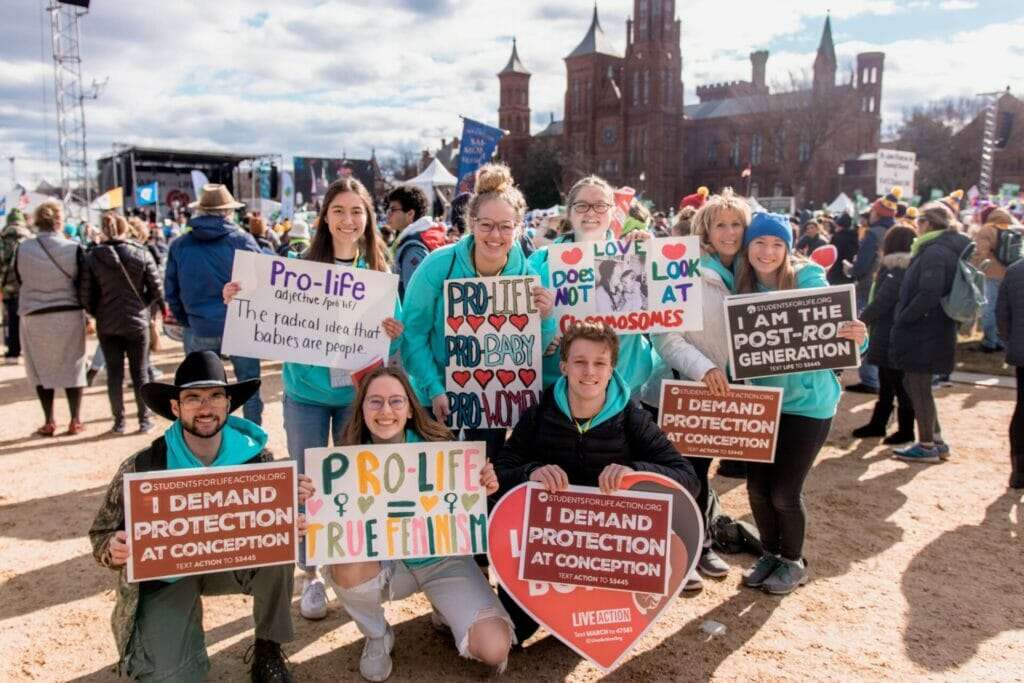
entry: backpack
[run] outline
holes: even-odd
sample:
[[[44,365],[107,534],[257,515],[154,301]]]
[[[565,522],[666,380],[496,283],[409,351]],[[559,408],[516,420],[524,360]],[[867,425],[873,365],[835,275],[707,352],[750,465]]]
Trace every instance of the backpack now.
[[[974,253],[976,245],[972,242],[964,248],[958,258],[953,282],[949,294],[941,298],[941,306],[946,315],[958,323],[970,323],[974,321],[980,309],[986,302],[984,291],[985,278],[983,273],[968,261]]]
[[[998,237],[995,252],[995,258],[1003,265],[1008,267],[1017,261],[1021,259],[1024,248],[1024,233],[1020,227],[1013,226],[1002,229],[997,229]]]

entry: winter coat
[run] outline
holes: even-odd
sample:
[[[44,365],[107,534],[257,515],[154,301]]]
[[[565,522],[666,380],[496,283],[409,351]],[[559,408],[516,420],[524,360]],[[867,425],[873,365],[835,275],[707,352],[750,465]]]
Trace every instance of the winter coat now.
[[[895,224],[894,218],[882,217],[875,223],[871,225],[860,242],[857,254],[851,275],[857,287],[858,301],[867,297],[886,231]]]
[[[84,264],[84,251],[79,243],[54,232],[40,232],[36,237],[22,242],[17,251],[15,261],[15,275],[20,284],[18,316],[60,311],[80,310],[82,306],[79,296],[79,282]]]
[[[32,233],[25,225],[13,223],[6,226],[0,233],[0,293],[4,299],[17,299],[20,285],[16,276],[14,265],[16,250],[20,243],[32,237]]]
[[[853,262],[857,255],[858,249],[857,233],[853,228],[837,230],[832,238],[831,243],[837,249],[837,260],[828,273],[828,280],[831,285],[846,284],[853,281],[843,273],[843,260]]]
[[[100,565],[118,572],[115,606],[111,618],[111,624],[119,656],[119,670],[123,669],[128,651],[129,642],[134,631],[141,583],[128,583],[126,566],[112,567],[109,563],[106,551],[111,537],[118,531],[125,530],[123,490],[123,476],[129,473],[162,471],[167,469],[167,447],[164,436],[160,436],[148,447],[132,455],[121,464],[109,485],[100,508],[89,531],[93,556]],[[265,449],[249,462],[254,463],[273,461],[273,456],[270,450]]]
[[[88,313],[96,319],[97,333],[102,336],[116,335],[131,338],[140,337],[149,325],[149,306],[155,302],[163,305],[163,291],[156,264],[148,248],[135,243],[114,239],[96,246],[87,253],[80,284],[80,298]]]
[[[252,236],[222,217],[213,215],[204,215],[192,219],[189,223],[191,230],[173,241],[169,249],[164,284],[166,300],[174,317],[181,325],[190,327],[195,335],[202,337],[222,337],[227,308],[223,301],[222,290],[231,277],[235,250],[241,250],[262,253]]]
[[[1019,367],[1024,367],[1024,260],[1019,260],[1008,268],[1000,286],[996,306],[996,312],[999,336],[1006,345],[1006,355],[1007,363]]]
[[[557,465],[566,472],[571,485],[597,486],[600,473],[610,464],[621,464],[638,471],[662,474],[677,482],[693,495],[697,495],[700,487],[692,466],[684,459],[653,420],[650,414],[634,400],[626,400],[623,406],[606,419],[581,433],[574,421],[556,404],[556,386],[544,390],[540,401],[524,413],[494,462],[500,495],[528,480],[533,471],[546,464]],[[619,383],[622,397],[628,396],[628,388],[618,373],[613,373],[613,382]]]
[[[416,269],[429,253],[447,244],[446,232],[443,223],[435,222],[430,216],[424,216],[403,229],[397,238],[394,262],[394,272],[400,276],[399,289],[400,298],[404,300],[405,291]]]
[[[980,228],[975,238],[977,248],[973,260],[979,267],[984,261],[988,261],[987,267],[983,271],[987,279],[1002,280],[1006,275],[1007,267],[999,261],[996,255],[1001,232],[1008,227],[989,222]]]
[[[869,328],[869,345],[865,363],[887,368],[893,367],[889,356],[890,341],[896,307],[899,300],[900,287],[912,257],[907,251],[883,256],[880,268],[876,276],[872,298],[869,304],[861,313],[860,318]]]
[[[894,368],[908,372],[934,374],[949,374],[954,370],[957,323],[947,316],[941,306],[941,300],[951,290],[960,255],[970,241],[966,236],[954,231],[948,231],[938,237],[924,244],[912,260],[901,285],[890,344],[890,357]]]

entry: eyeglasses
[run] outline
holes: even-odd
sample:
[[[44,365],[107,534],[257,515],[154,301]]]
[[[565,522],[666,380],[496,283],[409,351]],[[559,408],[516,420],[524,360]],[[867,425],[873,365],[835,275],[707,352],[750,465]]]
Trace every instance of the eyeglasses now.
[[[217,409],[224,408],[228,403],[228,396],[225,394],[217,394],[210,396],[206,396],[190,395],[183,398],[179,399],[179,403],[185,407],[191,409],[196,409],[208,403],[210,407]]]
[[[611,204],[605,202],[591,203],[581,201],[579,202],[574,202],[571,206],[574,212],[581,215],[584,215],[592,210],[598,215],[604,215],[612,208]]]
[[[510,221],[499,223],[484,219],[476,219],[476,227],[479,232],[483,234],[490,234],[497,228],[502,235],[509,235],[513,234],[516,228],[516,224]]]
[[[386,398],[376,396],[367,398],[365,402],[365,406],[374,412],[378,412],[384,408],[385,403],[394,411],[402,411],[407,405],[407,399],[403,396],[396,395]]]

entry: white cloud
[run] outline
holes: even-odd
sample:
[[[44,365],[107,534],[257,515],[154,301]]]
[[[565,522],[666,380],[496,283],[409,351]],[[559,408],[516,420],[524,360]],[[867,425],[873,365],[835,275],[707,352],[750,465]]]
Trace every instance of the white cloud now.
[[[940,9],[949,11],[952,10],[970,10],[978,8],[978,2],[975,0],[945,0],[938,5]]]

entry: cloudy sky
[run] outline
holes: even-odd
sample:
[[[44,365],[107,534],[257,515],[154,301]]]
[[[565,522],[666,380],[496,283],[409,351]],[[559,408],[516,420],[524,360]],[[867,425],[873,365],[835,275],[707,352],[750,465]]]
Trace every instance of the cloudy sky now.
[[[533,75],[530,92],[534,132],[562,114],[566,72],[562,60],[584,36],[594,6],[590,0],[496,2],[489,0],[378,0],[374,3],[333,0],[220,0],[216,2],[93,0],[91,11],[81,20],[84,81],[110,79],[98,100],[86,104],[90,160],[109,152],[114,142],[208,150],[326,156],[367,157],[373,147],[381,157],[438,145],[441,138],[460,134],[459,114],[497,123],[497,73],[508,59],[513,34],[518,38],[521,59]],[[1017,0],[679,0],[676,13],[682,21],[683,77],[687,102],[696,102],[693,90],[701,83],[750,78],[749,51],[769,49],[768,82],[787,83],[791,72],[809,71],[827,11],[830,7],[841,72],[859,51],[880,50],[886,53],[883,101],[885,124],[895,123],[908,105],[948,96],[967,96],[1009,87],[1024,93],[1024,2]],[[0,48],[0,156],[15,157],[18,177],[32,183],[42,174],[58,180],[53,75],[47,0],[2,0],[5,29]],[[620,51],[624,47],[625,20],[632,12],[633,0],[599,0],[598,7],[605,31]],[[0,177],[5,183],[11,173],[4,162]]]

